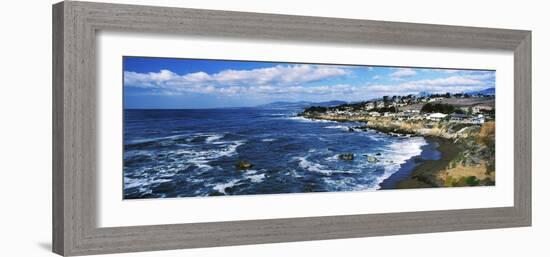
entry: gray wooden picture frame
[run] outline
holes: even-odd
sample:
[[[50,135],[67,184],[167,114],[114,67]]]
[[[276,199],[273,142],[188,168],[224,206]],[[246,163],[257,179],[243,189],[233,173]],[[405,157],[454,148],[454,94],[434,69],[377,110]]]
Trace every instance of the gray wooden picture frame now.
[[[125,252],[267,243],[452,231],[527,226],[531,225],[531,31],[434,25],[375,21],[235,12],[66,1],[53,5],[53,252],[66,256]],[[102,228],[96,226],[96,155],[98,150],[96,146],[96,33],[101,30],[161,33],[201,36],[228,37],[247,39],[342,43],[359,45],[372,44],[512,51],[514,55],[514,207],[509,207],[336,216],[180,224]]]

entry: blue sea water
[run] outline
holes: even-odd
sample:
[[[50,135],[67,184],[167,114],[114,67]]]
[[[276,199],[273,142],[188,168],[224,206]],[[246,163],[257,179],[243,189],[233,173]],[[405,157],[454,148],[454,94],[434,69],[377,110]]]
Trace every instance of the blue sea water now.
[[[349,127],[361,124],[313,120],[296,116],[301,109],[226,108],[222,109],[155,110],[124,110],[124,198],[128,199],[231,195],[376,190],[382,182],[396,172],[410,159],[421,154],[428,143],[423,137],[397,137],[373,131],[349,131]],[[247,170],[238,170],[235,165],[243,159],[252,163],[253,167]],[[338,159],[338,154],[353,153],[355,157],[352,161]],[[380,162],[372,163],[367,161],[367,155],[375,156]]]

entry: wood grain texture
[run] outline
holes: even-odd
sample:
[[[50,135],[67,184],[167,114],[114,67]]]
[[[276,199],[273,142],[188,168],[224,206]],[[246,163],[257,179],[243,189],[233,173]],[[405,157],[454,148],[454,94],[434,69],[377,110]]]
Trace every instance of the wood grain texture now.
[[[63,144],[64,140],[63,117],[63,87],[64,69],[63,65],[64,53],[64,7],[62,3],[54,5],[52,15],[53,19],[52,26],[52,53],[53,51],[52,62],[53,71],[52,78],[52,135],[52,172],[53,170],[52,179],[52,222],[53,226],[52,233],[52,248],[54,252],[63,253],[63,247],[66,243],[64,239],[65,230],[64,223],[65,218],[64,213],[64,187]]]
[[[419,233],[526,226],[531,225],[531,33],[527,31],[343,19],[204,10],[95,3],[70,1],[53,5],[53,222],[53,251],[62,255],[78,255],[266,243]],[[105,228],[96,226],[96,178],[97,148],[96,135],[97,119],[96,54],[95,37],[98,30],[161,33],[200,36],[285,41],[341,43],[353,45],[401,45],[411,47],[459,48],[514,51],[515,127],[514,207],[337,216],[183,224]]]
[[[531,160],[532,152],[532,132],[531,128],[532,120],[532,113],[531,108],[532,104],[531,97],[531,74],[532,70],[531,61],[532,52],[531,47],[531,33],[529,32],[521,43],[517,47],[514,52],[514,148],[514,206],[520,212],[520,216],[525,219],[525,224],[531,224],[531,203],[531,171],[532,165]]]

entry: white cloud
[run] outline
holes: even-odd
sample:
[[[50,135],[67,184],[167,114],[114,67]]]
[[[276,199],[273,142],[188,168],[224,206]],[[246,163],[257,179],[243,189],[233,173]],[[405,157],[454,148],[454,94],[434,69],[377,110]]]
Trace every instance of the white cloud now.
[[[461,71],[459,70],[443,69],[439,70],[443,73],[449,74],[453,74],[458,73]]]
[[[129,71],[124,71],[124,84],[129,87],[150,88],[156,88],[168,91],[211,93],[215,92],[229,94],[234,94],[241,93],[245,91],[267,90],[273,87],[290,87],[321,80],[348,75],[350,71],[343,68],[330,66],[312,65],[279,65],[268,68],[262,68],[247,70],[224,70],[217,73],[210,74],[203,72],[197,72],[180,75],[168,70],[162,70],[158,72],[140,73]]]
[[[397,84],[376,84],[368,86],[368,90],[373,93],[382,94],[398,95],[399,94],[414,94],[425,91],[425,92],[440,93],[455,93],[479,90],[494,86],[494,84],[489,84],[481,80],[470,77],[466,75],[464,76],[452,76],[444,78],[431,79],[427,79],[414,81],[410,81]]]
[[[283,96],[294,95],[343,95],[352,94],[356,91],[356,87],[345,84],[336,84],[338,85],[304,86],[300,86],[300,85],[283,87],[271,86],[267,85],[254,87],[239,86],[235,86],[216,88],[214,92],[223,94],[228,96],[241,95],[279,95]],[[194,92],[206,93],[199,88]]]
[[[162,70],[157,73],[140,73],[124,71],[124,82],[125,86],[130,85],[135,87],[148,88],[152,88],[159,87],[165,83],[169,81],[178,75],[168,70]]]
[[[466,71],[463,76],[467,78],[478,80],[486,80],[490,79],[494,80],[495,76],[495,72],[493,71]]]
[[[395,80],[400,80],[406,77],[410,77],[416,75],[416,71],[410,68],[395,68],[396,71],[390,74],[390,77]]]

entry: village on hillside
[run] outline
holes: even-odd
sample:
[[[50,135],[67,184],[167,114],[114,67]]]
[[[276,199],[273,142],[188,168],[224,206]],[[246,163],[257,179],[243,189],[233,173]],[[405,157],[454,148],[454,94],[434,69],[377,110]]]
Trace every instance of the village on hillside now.
[[[377,99],[355,103],[345,104],[332,107],[321,107],[315,106],[305,109],[304,114],[322,113],[325,118],[333,116],[342,118],[347,117],[353,120],[370,117],[385,117],[393,120],[404,121],[426,120],[429,121],[447,121],[456,123],[471,124],[482,124],[487,121],[493,121],[495,118],[495,99],[494,95],[457,93],[457,94],[446,93],[444,94],[415,95],[399,96],[387,96]]]

